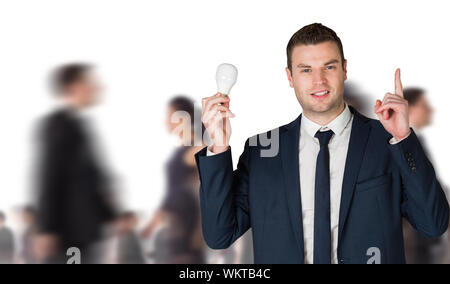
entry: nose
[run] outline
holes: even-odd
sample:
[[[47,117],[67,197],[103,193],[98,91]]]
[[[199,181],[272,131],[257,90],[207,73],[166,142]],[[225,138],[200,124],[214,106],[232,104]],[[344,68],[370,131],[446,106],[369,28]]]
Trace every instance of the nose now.
[[[325,75],[322,70],[315,70],[317,71],[313,72],[313,84],[316,85],[323,85],[326,81]]]

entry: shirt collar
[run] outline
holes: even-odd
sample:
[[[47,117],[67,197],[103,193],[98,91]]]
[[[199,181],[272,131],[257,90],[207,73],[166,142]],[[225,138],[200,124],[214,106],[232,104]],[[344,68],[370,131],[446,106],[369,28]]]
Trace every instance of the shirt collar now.
[[[347,104],[346,104],[343,112],[327,125],[323,127],[307,118],[306,116],[302,115],[302,119],[301,126],[311,137],[315,137],[315,134],[320,130],[325,131],[331,129],[335,135],[340,136],[343,131],[351,120],[352,114]]]

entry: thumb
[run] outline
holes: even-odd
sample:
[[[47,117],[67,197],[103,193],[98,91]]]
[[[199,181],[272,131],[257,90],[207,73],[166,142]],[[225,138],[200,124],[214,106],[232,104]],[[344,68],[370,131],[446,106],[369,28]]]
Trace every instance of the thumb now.
[[[383,114],[379,112],[377,112],[379,108],[382,104],[383,103],[379,100],[377,100],[375,105],[374,107],[374,111],[375,113],[378,117],[380,121],[383,120]]]
[[[383,117],[382,113],[376,113],[376,115],[377,115],[379,120],[382,121],[383,121]]]
[[[382,104],[381,100],[378,99],[376,102],[375,106],[374,107],[374,111],[376,114],[379,108]]]

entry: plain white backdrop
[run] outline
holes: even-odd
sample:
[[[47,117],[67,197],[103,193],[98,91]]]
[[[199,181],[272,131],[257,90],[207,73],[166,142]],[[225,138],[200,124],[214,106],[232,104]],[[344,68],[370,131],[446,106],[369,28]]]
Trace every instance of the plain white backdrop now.
[[[54,107],[54,100],[47,87],[48,74],[55,66],[72,61],[92,62],[98,66],[98,72],[105,87],[103,102],[93,113],[110,165],[118,181],[125,207],[149,213],[157,207],[165,190],[164,164],[175,145],[166,132],[164,123],[166,103],[175,94],[191,95],[199,104],[202,97],[213,95],[216,90],[214,78],[216,66],[224,61],[234,64],[239,68],[239,79],[231,94],[231,110],[237,115],[232,121],[233,132],[231,142],[235,166],[247,137],[293,121],[302,110],[287,82],[284,69],[286,65],[285,48],[290,36],[304,25],[319,22],[334,29],[341,38],[348,63],[348,79],[373,101],[394,90],[394,72],[396,67],[401,67],[403,85],[425,87],[436,111],[433,124],[425,133],[443,184],[450,184],[448,135],[450,94],[449,90],[450,44],[448,33],[450,22],[445,1],[262,1],[236,0],[216,1],[82,0],[0,0],[0,144],[0,209],[9,210],[28,201],[31,197],[33,181],[31,177],[33,149],[33,131],[38,119]]]

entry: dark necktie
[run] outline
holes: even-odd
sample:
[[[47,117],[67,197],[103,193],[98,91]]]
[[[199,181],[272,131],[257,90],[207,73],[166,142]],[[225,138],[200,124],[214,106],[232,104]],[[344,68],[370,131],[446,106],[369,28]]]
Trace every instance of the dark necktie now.
[[[333,134],[334,133],[330,130],[322,132],[318,131],[315,136],[315,137],[319,139],[320,149],[317,159],[316,165],[315,184],[315,196],[314,219],[314,264],[331,264],[331,240],[330,217],[330,177],[328,144]]]

